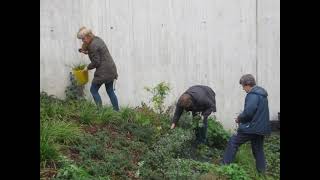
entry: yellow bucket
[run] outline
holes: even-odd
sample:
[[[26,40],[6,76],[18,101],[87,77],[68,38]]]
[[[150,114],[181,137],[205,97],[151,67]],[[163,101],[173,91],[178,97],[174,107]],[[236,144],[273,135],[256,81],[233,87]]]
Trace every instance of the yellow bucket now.
[[[76,81],[77,79],[77,84],[79,85],[83,85],[87,83],[88,81],[88,71],[86,70],[73,70],[73,74],[74,74]]]

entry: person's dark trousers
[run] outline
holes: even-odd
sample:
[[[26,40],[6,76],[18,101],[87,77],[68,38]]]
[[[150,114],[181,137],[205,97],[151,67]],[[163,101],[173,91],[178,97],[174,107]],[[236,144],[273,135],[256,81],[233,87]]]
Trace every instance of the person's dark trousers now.
[[[106,83],[104,83],[105,85],[106,90],[112,104],[113,108],[115,111],[119,111],[119,109],[117,97],[114,91],[113,86],[113,80],[112,82]],[[92,83],[91,86],[90,91],[92,95],[95,102],[98,106],[102,106],[102,101],[98,91],[102,84],[98,84]]]
[[[204,145],[207,141],[207,133],[208,125],[208,121],[209,120],[205,119],[203,121],[203,127],[197,127],[196,132],[196,141],[199,143],[204,143]]]
[[[263,148],[264,140],[264,136],[255,134],[249,134],[237,133],[231,137],[229,141],[223,157],[222,164],[228,164],[232,163],[235,157],[237,151],[240,146],[244,143],[248,141],[251,141],[251,145],[253,154],[256,161],[256,168],[259,172],[264,173],[266,168],[266,165],[264,152]]]

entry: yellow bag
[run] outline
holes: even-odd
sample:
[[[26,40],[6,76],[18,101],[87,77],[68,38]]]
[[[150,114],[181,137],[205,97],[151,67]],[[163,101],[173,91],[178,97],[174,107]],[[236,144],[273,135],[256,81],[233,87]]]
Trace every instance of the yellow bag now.
[[[88,81],[88,71],[86,70],[73,70],[73,74],[74,74],[76,81],[77,79],[77,84],[79,85],[83,85],[87,83]]]

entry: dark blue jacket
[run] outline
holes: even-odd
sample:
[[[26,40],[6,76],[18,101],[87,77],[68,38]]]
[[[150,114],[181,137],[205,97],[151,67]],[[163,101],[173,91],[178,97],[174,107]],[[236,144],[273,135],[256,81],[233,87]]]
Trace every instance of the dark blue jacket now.
[[[264,88],[258,86],[254,86],[248,94],[246,95],[245,102],[244,110],[243,111],[238,117],[240,121],[238,132],[250,134],[269,135],[271,132],[271,127],[269,119],[269,113],[268,100],[267,98],[268,94]]]

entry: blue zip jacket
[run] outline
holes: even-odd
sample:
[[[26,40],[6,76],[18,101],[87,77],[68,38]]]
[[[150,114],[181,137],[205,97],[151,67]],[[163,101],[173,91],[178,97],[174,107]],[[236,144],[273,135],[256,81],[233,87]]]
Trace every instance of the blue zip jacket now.
[[[247,95],[246,94],[244,109],[242,113],[238,116],[240,122],[238,130],[238,132],[249,134],[270,135],[271,131],[271,126],[269,118],[269,113],[268,100],[267,98],[268,94],[266,90],[261,87],[255,85]]]

